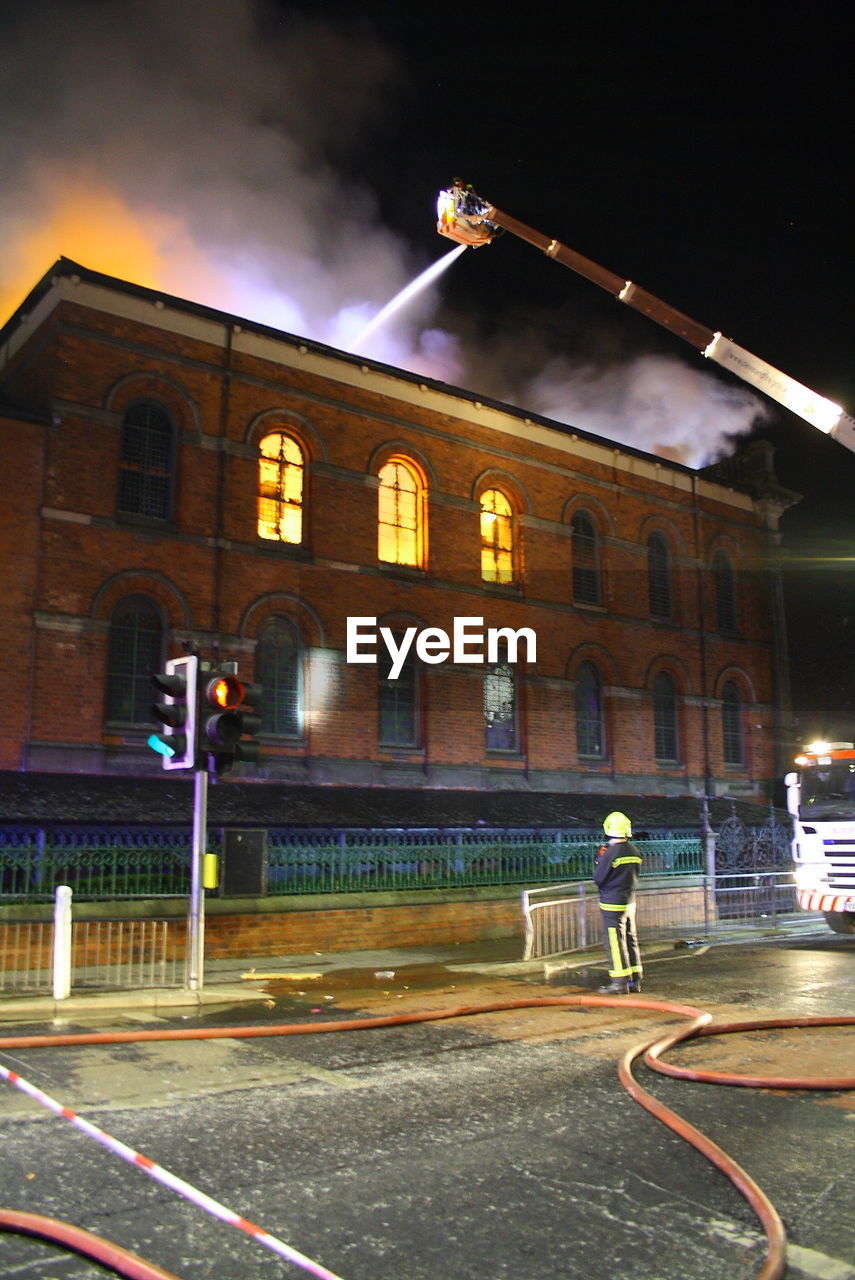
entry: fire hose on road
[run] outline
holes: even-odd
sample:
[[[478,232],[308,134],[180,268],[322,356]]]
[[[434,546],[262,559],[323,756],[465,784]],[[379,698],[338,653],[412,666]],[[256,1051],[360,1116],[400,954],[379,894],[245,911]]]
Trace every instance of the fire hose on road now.
[[[638,1044],[625,1052],[617,1068],[620,1082],[629,1095],[669,1129],[690,1144],[731,1181],[759,1219],[767,1241],[766,1257],[754,1280],[782,1280],[786,1267],[786,1236],[780,1216],[764,1192],[745,1170],[711,1139],[651,1095],[633,1075],[633,1066],[640,1057],[650,1069],[673,1077],[698,1082],[756,1088],[835,1091],[855,1089],[855,1077],[782,1077],[741,1075],[684,1068],[662,1061],[662,1056],[679,1044],[697,1037],[767,1030],[855,1025],[855,1016],[783,1018],[725,1023],[712,1026],[712,1015],[691,1006],[639,997],[569,995],[501,1001],[395,1015],[321,1023],[276,1024],[267,1026],[187,1028],[0,1037],[0,1054],[11,1049],[226,1038],[235,1039],[367,1030],[536,1007],[633,1007],[685,1020],[674,1030]],[[60,1104],[0,1063],[0,1075],[115,1153],[212,1214],[237,1227],[290,1262],[322,1280],[342,1280],[338,1276],[109,1135]],[[39,1236],[95,1259],[129,1280],[178,1280],[167,1272],[101,1238],[57,1220],[0,1209],[0,1230]]]

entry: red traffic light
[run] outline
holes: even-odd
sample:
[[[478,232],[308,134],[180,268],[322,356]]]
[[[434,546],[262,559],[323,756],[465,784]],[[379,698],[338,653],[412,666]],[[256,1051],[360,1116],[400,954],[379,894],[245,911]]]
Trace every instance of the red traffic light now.
[[[246,683],[230,670],[214,671],[209,673],[203,688],[199,727],[199,742],[200,752],[209,770],[221,773],[228,771],[236,761],[258,762],[258,744],[252,740],[261,727],[261,718],[258,712],[262,691],[258,684]]]
[[[219,675],[209,681],[205,690],[205,695],[209,704],[222,710],[234,710],[242,705],[245,693],[244,685],[237,677],[228,675]]]

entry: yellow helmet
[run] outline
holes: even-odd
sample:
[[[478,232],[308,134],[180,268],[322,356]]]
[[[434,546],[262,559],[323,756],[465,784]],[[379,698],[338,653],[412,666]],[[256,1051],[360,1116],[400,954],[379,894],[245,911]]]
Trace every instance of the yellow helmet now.
[[[623,813],[618,811],[614,811],[607,816],[603,823],[603,830],[608,837],[627,838],[632,837],[632,827],[629,818]]]

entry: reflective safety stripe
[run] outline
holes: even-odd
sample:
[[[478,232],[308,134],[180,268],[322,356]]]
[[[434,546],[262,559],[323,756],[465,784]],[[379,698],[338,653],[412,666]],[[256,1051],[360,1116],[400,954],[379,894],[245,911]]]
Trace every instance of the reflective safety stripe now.
[[[803,889],[798,891],[798,903],[803,909],[821,911],[855,911],[855,895],[851,892],[840,894],[825,894],[818,890],[812,889]]]
[[[628,908],[628,904],[613,904],[600,902],[599,905],[602,910],[617,912],[625,912]]]
[[[634,864],[641,865],[643,859],[639,856],[627,856],[618,858],[613,861],[612,866],[616,867],[627,864]]]
[[[608,931],[609,945],[612,961],[612,967],[609,971],[609,976],[614,978],[629,977],[631,970],[624,966],[620,948],[617,929],[609,926]]]

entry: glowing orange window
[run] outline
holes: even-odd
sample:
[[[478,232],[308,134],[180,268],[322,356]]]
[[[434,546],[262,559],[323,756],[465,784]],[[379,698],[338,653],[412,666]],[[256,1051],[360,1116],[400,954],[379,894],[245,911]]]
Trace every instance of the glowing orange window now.
[[[294,544],[302,543],[303,525],[304,460],[300,447],[292,438],[280,432],[268,434],[260,443],[258,518],[258,535],[264,539]]]
[[[378,559],[384,562],[419,567],[423,566],[425,541],[424,518],[424,486],[416,470],[406,459],[394,458],[379,469],[378,518]]]
[[[481,539],[481,575],[483,582],[508,583],[513,582],[513,562],[514,544],[513,511],[507,496],[498,489],[487,489],[480,497],[481,511],[480,521]]]

